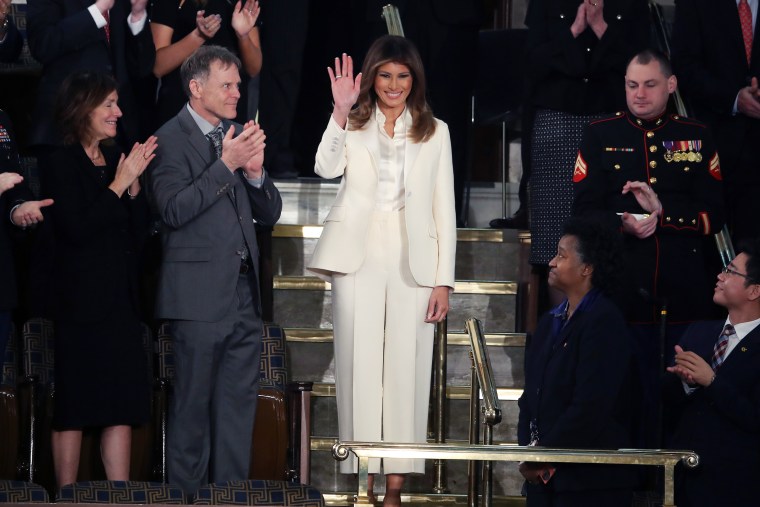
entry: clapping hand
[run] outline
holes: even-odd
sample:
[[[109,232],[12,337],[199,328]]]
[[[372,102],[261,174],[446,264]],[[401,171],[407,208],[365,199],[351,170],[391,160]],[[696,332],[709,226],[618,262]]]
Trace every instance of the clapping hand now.
[[[249,120],[243,127],[243,129],[237,137],[234,136],[235,130],[234,125],[229,128],[222,142],[222,152],[221,159],[230,171],[233,172],[239,168],[243,167],[253,158],[259,155],[263,156],[265,134],[260,126]]]
[[[145,170],[155,156],[154,152],[157,147],[157,138],[151,135],[144,144],[135,143],[130,153],[125,156],[122,152],[116,171],[114,180],[109,186],[120,198],[128,188],[134,197],[139,190],[139,185],[138,178]]]
[[[0,173],[0,196],[6,191],[12,188],[23,181],[23,177],[17,173],[10,172]]]
[[[751,80],[750,85],[745,87],[740,90],[737,96],[737,110],[746,116],[753,118],[760,118],[760,89],[758,86],[758,79],[754,76]]]
[[[14,209],[11,216],[12,223],[20,227],[24,228],[35,225],[39,222],[43,221],[44,217],[42,212],[42,208],[52,205],[54,203],[53,199],[44,199],[36,201],[26,201]]]
[[[705,387],[711,384],[714,377],[714,372],[712,368],[702,357],[695,353],[690,351],[686,351],[677,344],[675,347],[675,365],[667,368],[668,371],[677,375],[685,382],[689,384],[697,384]]]
[[[356,102],[359,95],[361,84],[362,75],[360,72],[354,79],[353,70],[353,62],[351,57],[344,53],[341,58],[335,57],[335,69],[327,68],[331,84],[334,106],[333,117],[338,124],[343,128],[345,128],[350,110]]]
[[[266,137],[262,128],[250,120],[244,127],[244,129],[251,127],[255,130],[254,137],[255,147],[254,152],[250,159],[242,166],[245,176],[249,179],[256,179],[260,178],[263,172],[264,152]]]
[[[213,14],[208,16],[204,16],[205,12],[203,9],[196,12],[196,28],[203,39],[207,40],[213,38],[220,28],[221,24],[221,16],[217,14]]]
[[[662,205],[657,195],[651,187],[650,185],[640,181],[627,181],[622,190],[622,194],[632,193],[641,207],[650,214],[660,214],[662,210]]]

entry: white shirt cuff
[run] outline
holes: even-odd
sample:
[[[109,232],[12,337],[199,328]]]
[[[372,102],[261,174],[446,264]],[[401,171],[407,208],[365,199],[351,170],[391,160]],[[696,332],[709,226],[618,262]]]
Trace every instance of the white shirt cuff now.
[[[246,176],[246,181],[252,186],[258,189],[262,187],[266,174],[265,170],[262,170],[262,174],[261,177],[252,179],[247,177]]]
[[[738,113],[738,99],[739,93],[737,93],[733,106],[732,113],[734,116]]]
[[[16,209],[20,207],[23,203],[19,203],[11,208],[9,215],[9,219],[12,225],[16,226],[17,227],[23,228],[23,227],[14,223],[12,216]]]
[[[694,387],[690,386],[687,382],[682,381],[683,388],[685,392],[687,395],[691,395],[693,393],[698,390],[698,387]]]
[[[102,28],[106,26],[107,22],[105,18],[94,3],[87,8],[96,24],[97,28]]]

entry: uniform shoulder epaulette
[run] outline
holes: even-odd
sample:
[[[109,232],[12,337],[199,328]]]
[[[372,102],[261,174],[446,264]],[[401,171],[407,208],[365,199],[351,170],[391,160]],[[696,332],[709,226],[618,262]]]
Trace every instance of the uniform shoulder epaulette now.
[[[613,114],[608,115],[593,121],[589,122],[589,125],[594,125],[607,122],[614,120],[624,119],[626,117],[626,113],[622,111],[619,111]]]
[[[676,114],[672,114],[671,119],[679,123],[691,125],[700,127],[707,128],[706,124],[697,120]]]

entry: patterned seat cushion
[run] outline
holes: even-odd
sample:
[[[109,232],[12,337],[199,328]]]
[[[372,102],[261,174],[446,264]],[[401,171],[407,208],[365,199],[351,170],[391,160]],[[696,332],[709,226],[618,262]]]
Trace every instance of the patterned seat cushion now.
[[[15,326],[12,322],[10,329],[10,334],[5,351],[0,351],[0,364],[2,364],[2,370],[0,373],[0,385],[15,387],[17,382],[18,350],[15,330]]]
[[[50,503],[48,492],[41,486],[33,483],[20,481],[8,480],[0,480],[0,503]]]
[[[270,323],[264,323],[262,338],[261,367],[261,375],[263,379],[268,379],[283,388],[287,385],[286,342],[284,332],[281,326]]]
[[[155,482],[127,481],[85,481],[63,486],[57,493],[56,503],[111,503],[134,504],[186,504],[187,500],[183,492],[177,487],[167,484]]]
[[[324,507],[324,501],[320,492],[311,486],[282,481],[248,480],[250,481],[235,481],[213,484],[203,487],[196,492],[193,503],[203,505],[217,505],[221,504],[236,505],[296,506],[311,507]]]
[[[23,354],[24,374],[28,376],[37,376],[39,382],[43,385],[51,384],[54,380],[54,333],[52,320],[38,318],[33,318],[24,323],[23,334]]]

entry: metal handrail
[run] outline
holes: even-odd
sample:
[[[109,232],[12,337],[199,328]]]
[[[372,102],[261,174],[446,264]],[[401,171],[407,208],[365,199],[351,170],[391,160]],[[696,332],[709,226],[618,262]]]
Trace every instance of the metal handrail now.
[[[477,318],[470,318],[464,323],[470,339],[471,349],[470,354],[472,370],[470,392],[470,427],[469,444],[480,444],[480,416],[482,412],[485,425],[482,444],[493,445],[493,426],[501,421],[501,410],[499,404],[499,398],[481,323]],[[482,474],[478,473],[478,462],[474,460],[469,462],[468,471],[468,507],[478,507],[478,478],[482,476],[481,494],[484,507],[492,506],[493,490],[493,468],[490,461],[485,461],[482,466]],[[485,406],[480,407],[480,395],[481,391]]]
[[[394,5],[388,4],[382,8],[382,17],[386,22],[387,30],[390,35],[394,35],[404,37],[404,33],[398,8]]]
[[[675,507],[674,498],[674,470],[677,463],[681,462],[690,469],[699,465],[699,456],[692,451],[685,450],[601,449],[570,449],[544,448],[537,446],[468,445],[446,444],[415,444],[376,442],[362,442],[348,441],[336,443],[333,447],[333,456],[338,460],[346,460],[351,452],[358,457],[359,463],[359,476],[356,505],[373,505],[368,496],[368,466],[370,458],[408,458],[489,461],[526,461],[537,462],[639,465],[663,466],[664,507]]]
[[[499,398],[488,353],[488,349],[486,345],[481,322],[475,318],[468,318],[465,323],[465,326],[470,339],[472,358],[477,376],[478,384],[482,393],[483,400],[485,405],[482,410],[486,424],[493,426],[501,421],[501,410],[499,404]]]

